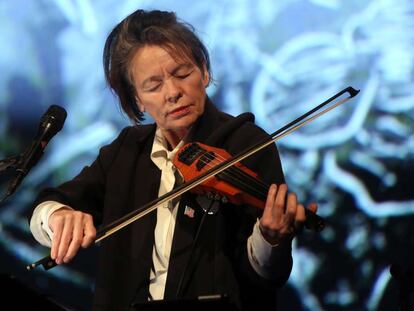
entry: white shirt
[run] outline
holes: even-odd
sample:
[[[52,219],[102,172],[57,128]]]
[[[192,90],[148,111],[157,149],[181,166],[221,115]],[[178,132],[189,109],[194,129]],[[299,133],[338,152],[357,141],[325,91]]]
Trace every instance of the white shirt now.
[[[163,299],[167,277],[172,241],[179,201],[177,199],[174,205],[170,201],[157,208],[157,221],[155,229],[155,240],[153,248],[153,264],[150,275],[149,299],[154,300],[158,300]],[[151,159],[161,171],[161,179],[158,197],[172,190],[176,180],[176,169],[172,161],[177,151],[183,146],[184,142],[182,140],[172,151],[168,151],[167,142],[161,133],[160,129],[157,129],[154,139],[151,155]]]
[[[163,299],[167,276],[168,266],[178,206],[177,202],[173,207],[170,201],[164,205],[157,208],[157,221],[155,231],[155,240],[153,248],[153,265],[150,275],[149,299],[157,300]],[[173,151],[168,151],[167,145],[159,129],[157,129],[154,139],[151,154],[151,159],[161,171],[161,180],[159,192],[159,196],[172,190],[176,179],[175,173],[176,169],[172,164],[172,160],[175,154],[184,143],[180,142]],[[269,262],[272,252],[277,246],[270,245],[263,237],[259,228],[259,220],[257,220],[254,226],[252,235],[248,238],[247,245],[249,261],[256,272],[263,277],[268,278],[273,266],[278,263]],[[53,234],[48,224],[49,217],[55,211],[65,206],[59,202],[49,201],[45,201],[38,205],[35,209],[30,222],[30,229],[35,239],[44,246],[51,247],[51,242]]]

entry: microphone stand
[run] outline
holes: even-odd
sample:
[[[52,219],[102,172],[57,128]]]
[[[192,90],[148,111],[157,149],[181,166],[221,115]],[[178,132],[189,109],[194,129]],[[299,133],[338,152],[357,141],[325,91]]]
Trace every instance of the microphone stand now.
[[[2,160],[0,160],[0,174],[7,171],[11,169],[17,169],[17,165],[21,159],[21,155],[17,155],[19,156],[14,156],[6,158]],[[12,193],[7,192],[4,196],[0,201],[0,203],[4,202],[11,194]]]
[[[21,156],[19,155],[20,156],[16,156],[5,158],[7,159],[0,160],[0,173],[1,173],[11,168],[15,168],[17,163],[20,161]]]

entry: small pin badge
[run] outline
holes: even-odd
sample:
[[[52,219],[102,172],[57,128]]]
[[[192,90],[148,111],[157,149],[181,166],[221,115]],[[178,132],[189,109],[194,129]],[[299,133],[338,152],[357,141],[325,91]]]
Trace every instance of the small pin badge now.
[[[185,215],[191,218],[194,218],[194,213],[195,213],[194,209],[193,209],[190,207],[186,205],[185,207],[184,214]]]

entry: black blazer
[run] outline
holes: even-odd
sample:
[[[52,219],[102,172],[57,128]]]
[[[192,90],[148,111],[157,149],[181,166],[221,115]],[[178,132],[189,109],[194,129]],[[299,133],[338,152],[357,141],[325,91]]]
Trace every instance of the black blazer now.
[[[275,260],[279,261],[278,268],[271,280],[262,279],[252,268],[247,257],[246,242],[252,231],[253,225],[263,211],[250,206],[234,206],[230,204],[222,204],[218,212],[205,218],[195,248],[191,250],[194,237],[201,220],[203,213],[195,195],[186,193],[181,199],[175,227],[165,294],[165,299],[174,299],[186,265],[191,257],[181,289],[181,297],[195,297],[200,295],[225,294],[241,309],[248,310],[262,306],[274,309],[276,302],[276,288],[287,281],[292,268],[291,243],[281,246],[275,254]],[[156,125],[141,125],[125,128],[113,142],[101,149],[97,158],[91,165],[86,167],[73,179],[55,188],[47,188],[39,194],[35,204],[48,200],[54,200],[91,214],[97,227],[111,223],[157,197],[160,181],[160,172],[150,158]],[[127,310],[132,303],[147,300],[156,220],[156,212],[154,211],[102,241],[99,247],[99,260],[94,303],[94,310]],[[253,114],[243,114],[238,119],[219,111],[207,99],[204,113],[196,123],[192,132],[194,141],[204,142],[225,149],[233,155],[268,135],[254,124]],[[276,146],[273,144],[243,161],[246,166],[258,173],[260,178],[268,184],[285,182]],[[196,211],[193,219],[183,213],[186,204]]]

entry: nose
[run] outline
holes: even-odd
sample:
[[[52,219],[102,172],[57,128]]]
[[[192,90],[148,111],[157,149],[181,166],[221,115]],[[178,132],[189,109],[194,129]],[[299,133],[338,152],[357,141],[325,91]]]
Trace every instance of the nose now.
[[[182,92],[181,90],[174,79],[171,79],[171,78],[167,80],[165,84],[166,86],[166,98],[167,102],[172,103],[176,103],[182,96]]]

